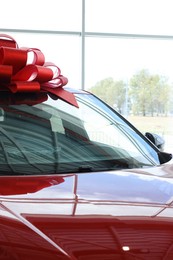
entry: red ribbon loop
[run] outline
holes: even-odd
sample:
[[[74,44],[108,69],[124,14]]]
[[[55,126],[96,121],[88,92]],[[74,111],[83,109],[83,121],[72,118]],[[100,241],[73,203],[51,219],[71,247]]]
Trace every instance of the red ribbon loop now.
[[[0,83],[6,84],[5,85],[10,83],[12,74],[12,66],[6,66],[0,65]]]
[[[9,86],[10,90],[14,93],[19,92],[39,92],[40,90],[40,84],[37,82],[25,82],[15,81],[14,83]]]
[[[26,51],[29,57],[30,52],[31,54],[32,52],[33,56],[32,62],[30,62],[31,64],[42,65],[40,66],[44,65],[45,61],[45,59],[44,55],[39,49],[33,48],[27,48],[25,47],[21,48],[21,49]]]
[[[24,48],[19,48],[15,40],[10,36],[4,34],[0,34],[0,91],[3,90],[10,91],[13,93],[28,93],[47,92],[52,98],[52,94],[56,96],[54,99],[59,98],[73,105],[74,106],[78,107],[77,102],[73,94],[69,92],[64,90],[63,87],[68,83],[68,79],[61,74],[61,70],[54,64],[49,62],[45,62],[45,58],[43,53],[38,49],[34,48],[30,48],[22,47]],[[32,60],[30,61],[29,59],[32,54]]]
[[[6,47],[1,47],[0,50],[0,64],[5,65],[11,65],[13,68],[13,74],[15,74],[17,72],[26,65],[27,56],[27,52],[23,50],[17,49]]]
[[[18,48],[18,45],[14,38],[6,34],[0,34],[0,47],[2,46],[7,47]]]

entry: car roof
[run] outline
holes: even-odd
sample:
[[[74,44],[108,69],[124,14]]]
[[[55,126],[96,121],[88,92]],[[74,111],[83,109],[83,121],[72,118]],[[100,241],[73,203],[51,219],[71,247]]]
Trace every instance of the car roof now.
[[[92,94],[88,92],[89,91],[84,90],[71,87],[64,87],[64,89],[74,94]]]

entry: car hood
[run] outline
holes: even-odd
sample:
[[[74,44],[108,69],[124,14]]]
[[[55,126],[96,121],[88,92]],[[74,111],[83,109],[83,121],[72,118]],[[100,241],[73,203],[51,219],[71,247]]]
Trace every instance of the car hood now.
[[[154,225],[165,234],[165,224],[167,231],[172,229],[173,203],[173,164],[169,163],[162,166],[145,169],[138,169],[117,171],[71,174],[70,175],[28,176],[0,177],[0,212],[1,226],[0,230],[3,235],[0,239],[0,244],[5,253],[10,255],[11,259],[39,259],[38,254],[42,259],[83,259],[87,260],[96,259],[97,253],[103,255],[98,259],[107,259],[104,255],[109,255],[111,259],[115,259],[116,253],[121,258],[123,244],[120,251],[118,249],[116,234],[118,228],[123,228],[119,234],[124,231],[129,234],[126,244],[130,245],[130,239],[138,239],[130,230],[135,230],[142,235],[144,231],[139,231],[139,226],[144,226],[145,234],[147,239],[146,231],[150,232]],[[12,258],[18,254],[25,255],[30,254],[25,258]],[[173,234],[169,233],[168,237],[172,238]],[[155,240],[159,236],[156,233]],[[43,258],[43,252],[46,257],[48,258]],[[150,259],[145,257],[141,259]],[[115,244],[117,248],[115,252]]]

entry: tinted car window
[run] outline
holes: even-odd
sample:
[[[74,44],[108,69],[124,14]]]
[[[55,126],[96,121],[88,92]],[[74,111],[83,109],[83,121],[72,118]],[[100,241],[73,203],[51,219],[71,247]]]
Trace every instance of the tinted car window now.
[[[0,122],[0,169],[1,175],[6,174],[49,174],[88,171],[97,171],[146,167],[159,164],[157,153],[123,120],[117,115],[107,108],[103,108],[104,104],[91,95],[79,95],[78,100],[79,108],[74,107],[60,100],[56,101],[52,99],[40,104],[34,105],[1,105]]]

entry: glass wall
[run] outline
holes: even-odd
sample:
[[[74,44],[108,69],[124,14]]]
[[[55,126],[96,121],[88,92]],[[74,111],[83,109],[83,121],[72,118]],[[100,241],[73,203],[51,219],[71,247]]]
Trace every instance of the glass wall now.
[[[140,34],[169,35],[173,34],[173,30],[172,26],[173,22],[172,9],[172,0],[129,0],[86,0],[86,31],[93,32],[101,32],[133,34]]]
[[[105,79],[103,78],[112,77],[117,80],[124,79],[127,83],[134,74],[143,69],[147,69],[152,73],[156,73],[164,76],[168,78],[170,83],[173,82],[173,40],[157,40],[141,38],[135,39],[130,38],[126,38],[88,37],[86,40],[86,49],[85,47],[86,55],[86,88],[93,86],[100,80]]]
[[[60,0],[38,1],[30,0],[28,4],[22,0],[6,0],[1,5],[1,10],[0,25],[1,23],[0,33],[5,33],[10,35],[15,38],[20,47],[33,47],[41,49],[45,56],[46,61],[54,62],[60,68],[63,75],[68,77],[69,81],[68,85],[74,88],[82,88],[90,90],[97,85],[103,87],[100,82],[104,81],[108,78],[115,82],[124,81],[126,94],[124,107],[129,110],[124,114],[124,110],[120,111],[142,131],[153,131],[161,135],[165,138],[168,149],[173,149],[173,132],[172,128],[173,122],[173,102],[171,95],[173,87],[173,31],[172,0],[96,0]],[[169,106],[167,109],[167,113],[157,114],[153,108],[154,114],[146,114],[144,120],[143,115],[134,113],[133,106],[134,100],[130,94],[131,81],[133,77],[138,75],[142,71],[147,71],[151,77],[150,79],[156,75],[162,80],[164,77],[166,83],[171,89]],[[156,88],[155,93],[161,91]],[[140,123],[145,121],[145,126]],[[114,106],[116,109],[116,97]],[[154,104],[158,103],[153,101]]]
[[[37,0],[39,1],[33,0],[28,1],[16,0],[14,1],[10,0],[6,0],[1,3],[1,17],[0,19],[2,28],[13,29],[21,29],[28,30],[32,29],[36,30],[65,31],[63,30],[70,31],[81,31],[81,15],[82,17],[81,8],[82,3],[81,0],[55,0],[43,1]]]
[[[84,88],[89,88],[106,77],[121,78],[128,80],[133,74],[141,69],[148,69],[154,72],[160,73],[172,80],[173,32],[172,0],[146,0],[144,1],[132,0],[51,0],[42,2],[38,1],[30,0],[28,4],[21,0],[8,0],[3,2],[0,23],[1,24],[0,33],[7,33],[14,37],[20,46],[36,47],[42,50],[46,55],[46,59],[56,63],[63,68],[64,74],[68,73],[71,84],[77,88],[81,88],[81,76],[85,76]],[[81,75],[82,64],[85,68],[85,75]],[[85,52],[82,58],[82,51]]]

